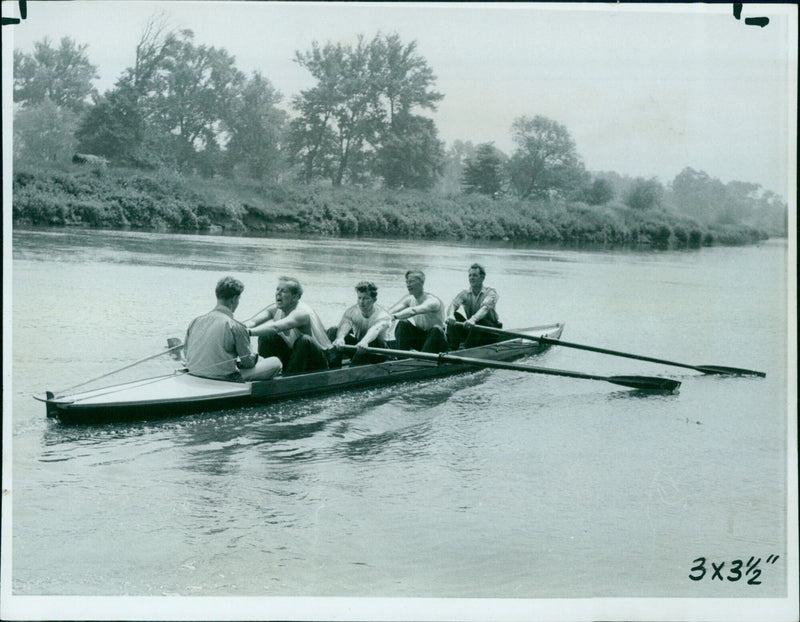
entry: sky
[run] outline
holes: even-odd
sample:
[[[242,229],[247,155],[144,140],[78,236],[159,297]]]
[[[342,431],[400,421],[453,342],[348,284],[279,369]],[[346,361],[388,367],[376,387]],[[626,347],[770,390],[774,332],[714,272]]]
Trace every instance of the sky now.
[[[70,2],[28,2],[25,22],[3,30],[4,47],[13,39],[13,48],[30,53],[35,42],[47,37],[56,42],[65,35],[85,45],[91,62],[98,66],[97,90],[104,93],[133,61],[135,45],[149,17],[162,13],[170,27],[193,29],[196,42],[221,47],[235,56],[237,68],[248,73],[259,70],[288,100],[314,83],[309,73],[293,61],[295,52],[309,50],[313,42],[355,42],[356,36],[397,33],[405,44],[414,40],[436,76],[435,88],[446,96],[431,116],[448,148],[454,141],[491,142],[509,155],[514,149],[510,126],[517,117],[543,115],[566,125],[589,171],[614,171],[628,176],[656,177],[666,184],[688,165],[726,183],[733,180],[757,183],[787,199],[795,195],[797,40],[797,7],[789,4],[746,4],[738,21],[733,14],[733,4],[595,4],[317,3],[81,0]],[[768,16],[767,27],[745,25],[745,17]],[[3,15],[7,15],[15,3],[3,2]]]

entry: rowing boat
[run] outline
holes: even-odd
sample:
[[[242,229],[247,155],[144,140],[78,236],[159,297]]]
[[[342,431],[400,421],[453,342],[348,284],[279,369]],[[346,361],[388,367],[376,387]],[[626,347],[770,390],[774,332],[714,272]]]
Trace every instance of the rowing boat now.
[[[341,368],[288,376],[280,376],[266,381],[232,382],[192,376],[183,369],[176,369],[173,373],[74,394],[33,396],[46,404],[47,416],[69,424],[106,423],[122,421],[176,417],[192,413],[213,411],[312,395],[406,381],[415,381],[477,370],[474,366],[442,361],[399,358],[375,364],[352,366],[344,364]],[[548,345],[521,338],[513,338],[493,344],[457,351],[461,356],[492,361],[511,361],[547,350]],[[563,324],[553,324],[518,330],[529,335],[558,339],[563,331]]]

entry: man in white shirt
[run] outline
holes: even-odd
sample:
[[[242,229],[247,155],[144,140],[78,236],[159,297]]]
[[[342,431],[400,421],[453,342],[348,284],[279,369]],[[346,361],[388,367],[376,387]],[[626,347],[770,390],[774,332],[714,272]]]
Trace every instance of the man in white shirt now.
[[[491,334],[471,329],[476,325],[498,328],[502,328],[502,324],[499,320],[496,309],[498,294],[493,288],[483,286],[486,274],[485,269],[479,264],[475,263],[468,269],[468,279],[470,287],[459,292],[447,308],[447,335],[450,348],[455,350],[463,343],[464,349],[497,342],[500,338]],[[464,322],[464,327],[452,325],[453,321]],[[464,314],[459,313],[459,309],[463,310]]]
[[[382,362],[386,357],[365,352],[362,348],[369,347],[387,348],[388,334],[391,324],[391,317],[384,308],[376,304],[378,288],[374,283],[367,281],[361,281],[355,287],[358,302],[345,311],[337,327],[333,327],[328,330],[328,337],[332,340],[334,348],[344,345],[355,345],[358,350],[351,358],[351,364],[356,365]],[[341,356],[331,363],[331,367],[341,365]]]
[[[408,270],[405,275],[406,284],[409,294],[403,297],[389,309],[392,319],[399,320],[395,329],[395,338],[399,349],[437,353],[448,351],[448,345],[444,326],[444,305],[440,299],[424,290],[425,274],[418,270]]]
[[[280,277],[275,296],[276,302],[246,321],[245,326],[249,328],[250,335],[259,337],[258,353],[262,356],[277,356],[283,364],[284,375],[328,369],[328,354],[331,348],[331,343],[320,319],[310,306],[300,301],[304,290],[298,280],[290,277]]]

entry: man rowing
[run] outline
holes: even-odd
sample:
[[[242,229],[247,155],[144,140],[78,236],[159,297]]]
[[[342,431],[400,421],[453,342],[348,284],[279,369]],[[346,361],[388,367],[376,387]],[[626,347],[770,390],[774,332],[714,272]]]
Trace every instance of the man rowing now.
[[[441,300],[434,295],[424,291],[425,274],[418,270],[408,270],[405,275],[406,286],[409,293],[403,297],[389,309],[392,319],[399,320],[395,328],[395,338],[399,349],[438,353],[448,351],[448,345],[444,325],[444,306]]]
[[[468,270],[468,275],[469,288],[458,293],[448,307],[447,312],[447,336],[450,348],[456,350],[463,343],[464,349],[497,342],[501,339],[494,335],[477,330],[472,330],[475,325],[497,328],[502,328],[496,309],[498,295],[494,288],[483,286],[486,274],[485,269],[479,263],[473,263]],[[455,321],[462,322],[464,327],[454,325]],[[464,315],[460,314],[459,309],[464,310]]]
[[[355,287],[358,302],[345,311],[337,327],[331,327],[328,331],[328,337],[332,340],[334,348],[340,347],[344,345],[356,345],[357,351],[351,358],[351,365],[378,363],[385,360],[384,356],[368,353],[363,349],[367,347],[386,348],[391,321],[389,313],[382,307],[376,304],[378,288],[374,283],[367,281],[361,281]],[[331,363],[331,367],[341,365],[341,354]]]
[[[279,277],[274,303],[245,322],[252,335],[258,337],[258,353],[265,357],[277,356],[283,364],[284,375],[328,369],[328,353],[332,345],[320,319],[310,306],[300,300],[304,290],[296,278]]]
[[[190,375],[232,381],[266,380],[275,376],[282,370],[281,362],[276,356],[259,359],[259,355],[250,349],[250,339],[247,328],[232,317],[238,305],[244,286],[241,281],[229,276],[218,280],[215,291],[217,302],[216,307],[208,313],[194,319],[188,327],[185,343],[186,366]]]

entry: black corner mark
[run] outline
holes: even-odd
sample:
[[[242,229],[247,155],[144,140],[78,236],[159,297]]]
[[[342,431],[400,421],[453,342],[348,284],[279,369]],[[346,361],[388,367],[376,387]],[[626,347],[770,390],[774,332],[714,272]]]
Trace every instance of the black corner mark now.
[[[753,18],[745,18],[745,24],[750,25],[759,26],[763,28],[769,24],[769,17],[755,17]]]
[[[27,17],[27,0],[18,0],[19,11],[21,18],[10,18],[2,17],[2,26],[19,24],[21,20],[25,20]]]
[[[759,26],[763,28],[769,24],[769,17],[756,17],[754,18],[745,18],[744,22],[747,25]],[[733,3],[733,15],[736,20],[740,20],[743,6],[743,3]]]

